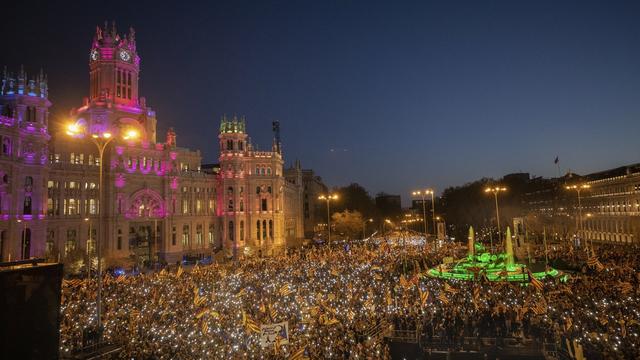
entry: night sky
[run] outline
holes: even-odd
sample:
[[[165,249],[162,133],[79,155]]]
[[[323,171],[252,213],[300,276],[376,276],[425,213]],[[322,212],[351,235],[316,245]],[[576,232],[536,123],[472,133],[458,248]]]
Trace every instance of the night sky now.
[[[380,191],[401,194],[406,205],[411,189],[432,186],[439,190],[483,177],[499,177],[510,172],[526,171],[534,175],[558,176],[553,160],[559,155],[562,171],[585,173],[640,161],[640,2],[604,1],[445,1],[387,2],[357,1],[233,1],[192,4],[188,2],[86,1],[70,4],[27,1],[3,5],[0,62],[17,71],[21,63],[32,73],[42,68],[49,74],[54,119],[61,119],[88,94],[88,53],[96,25],[115,20],[121,33],[133,26],[137,31],[138,50],[142,59],[141,94],[158,113],[160,141],[169,125],[177,129],[179,146],[202,150],[205,162],[217,162],[217,130],[222,114],[246,115],[250,135],[261,150],[271,148],[271,120],[280,120],[286,164],[300,158],[304,168],[313,168],[330,185],[363,184],[372,195]]]

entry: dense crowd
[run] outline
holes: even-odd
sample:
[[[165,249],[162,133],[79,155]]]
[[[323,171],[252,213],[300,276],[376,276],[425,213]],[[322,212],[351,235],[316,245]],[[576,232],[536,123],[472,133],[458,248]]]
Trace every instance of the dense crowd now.
[[[418,330],[428,344],[437,341],[461,347],[463,338],[502,337],[560,343],[566,338],[581,343],[588,358],[640,358],[640,294],[638,290],[640,257],[635,250],[625,247],[599,247],[596,254],[604,269],[591,268],[580,249],[570,250],[557,246],[547,254],[550,261],[560,259],[575,265],[579,270],[567,278],[544,279],[542,289],[513,283],[443,280],[424,276],[425,270],[438,264],[444,256],[463,255],[464,249],[453,245],[423,246],[413,241],[402,241],[399,233],[394,238],[366,243],[307,248],[277,257],[246,259],[242,261],[200,266],[185,270],[181,268],[134,276],[106,277],[103,283],[103,322],[105,340],[123,345],[122,358],[149,359],[251,358],[280,359],[294,358],[383,359],[391,358],[382,336],[392,330]],[[92,280],[65,281],[63,288],[61,334],[61,351],[66,354],[81,347],[83,334],[96,320],[95,302],[96,282]],[[279,339],[273,347],[260,347],[260,324],[288,322],[288,344],[284,345]]]

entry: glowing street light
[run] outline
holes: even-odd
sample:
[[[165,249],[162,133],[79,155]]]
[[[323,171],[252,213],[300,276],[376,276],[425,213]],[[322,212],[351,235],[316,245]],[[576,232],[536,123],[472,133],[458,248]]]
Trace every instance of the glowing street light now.
[[[99,154],[99,195],[98,204],[99,208],[98,212],[99,219],[97,236],[95,240],[97,261],[97,298],[96,302],[97,312],[97,316],[98,336],[101,337],[102,327],[101,311],[102,293],[101,253],[102,217],[103,211],[100,209],[103,205],[103,176],[104,152],[107,146],[114,138],[113,134],[109,131],[95,132],[88,131],[86,125],[75,122],[67,125],[66,134],[74,138],[80,138],[89,137],[96,146]],[[126,129],[122,134],[122,139],[126,141],[133,141],[139,138],[140,134],[136,129]]]
[[[331,242],[331,226],[330,205],[330,201],[334,201],[338,199],[338,195],[336,194],[329,194],[325,195],[321,195],[317,198],[320,200],[324,200],[326,201],[327,209],[327,218],[328,234],[328,238],[327,243],[330,244]]]
[[[496,217],[498,233],[498,241],[501,241],[501,233],[499,215],[498,194],[499,192],[503,192],[507,190],[507,188],[505,187],[501,187],[498,186],[494,187],[488,187],[485,189],[485,193],[493,193],[495,200],[496,213]],[[491,237],[491,248],[493,248],[493,243]]]
[[[586,190],[590,188],[590,184],[576,184],[572,185],[568,185],[564,188],[570,191],[576,191],[577,195],[578,203],[578,212],[577,227],[579,228],[579,232],[581,237],[584,236],[583,221],[582,217],[581,194],[581,190]]]
[[[434,235],[436,232],[435,205],[434,194],[435,194],[434,189],[425,189],[427,190],[420,191],[420,190],[411,192],[413,196],[420,196],[422,200],[423,214],[424,225],[425,239],[426,244],[428,234],[427,225],[426,211],[425,202],[425,198],[427,195],[431,195],[432,208],[431,209],[432,215],[433,229]],[[434,250],[438,243],[434,241]]]

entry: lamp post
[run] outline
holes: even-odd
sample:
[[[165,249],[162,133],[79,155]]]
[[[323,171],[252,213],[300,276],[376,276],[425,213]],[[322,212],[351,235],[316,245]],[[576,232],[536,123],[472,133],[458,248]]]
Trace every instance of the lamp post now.
[[[101,255],[102,219],[103,213],[102,209],[103,205],[103,180],[104,152],[107,146],[114,138],[113,134],[108,131],[89,132],[85,125],[76,123],[72,123],[67,126],[66,134],[74,138],[83,138],[88,136],[98,149],[99,158],[99,186],[98,215],[99,219],[98,224],[98,230],[96,240],[97,272],[97,298],[96,302],[97,316],[98,337],[101,337],[102,322],[101,317],[102,288]],[[122,140],[136,140],[139,136],[138,130],[130,129],[122,133]]]
[[[330,246],[331,240],[331,232],[330,205],[330,201],[339,199],[337,194],[328,194],[326,195],[321,195],[317,198],[320,200],[324,200],[326,201],[327,213],[327,220],[328,234],[328,238],[327,242]]]
[[[590,185],[586,184],[573,184],[575,185],[571,185],[565,186],[566,189],[571,191],[572,190],[576,191],[577,195],[578,205],[578,216],[577,223],[580,236],[584,236],[583,221],[582,217],[581,194],[581,190],[585,190],[590,188]]]
[[[370,219],[363,221],[363,241],[366,237],[366,226],[367,222],[373,222],[373,219],[370,218]]]
[[[495,201],[496,215],[497,226],[498,232],[498,241],[502,240],[501,239],[501,233],[499,215],[498,194],[499,192],[503,192],[507,190],[506,187],[501,187],[498,186],[494,187],[489,187],[485,189],[485,193],[493,193]],[[493,248],[493,242],[491,237],[491,248]]]
[[[424,230],[425,238],[425,243],[428,235],[426,213],[425,199],[426,191],[413,191],[412,194],[414,196],[420,196],[421,198],[423,213]]]
[[[92,238],[92,225],[89,217],[87,217],[83,219],[85,220],[84,221],[88,223],[88,230],[87,251],[87,255],[89,260],[87,266],[87,278],[90,278],[91,262],[91,254],[89,250],[89,242],[91,242]]]
[[[28,259],[28,253],[26,257],[25,255],[26,243],[26,235],[27,223],[21,219],[16,219],[17,223],[23,223],[22,241],[21,252],[21,256],[22,260]]]

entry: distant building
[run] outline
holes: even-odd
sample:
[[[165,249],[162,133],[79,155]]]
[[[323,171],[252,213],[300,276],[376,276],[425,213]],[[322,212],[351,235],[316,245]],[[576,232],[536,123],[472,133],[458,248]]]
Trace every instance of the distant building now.
[[[545,179],[541,178],[535,178],[531,180],[524,198],[529,211],[543,216],[550,220],[550,226],[562,230],[568,230],[573,233],[580,232],[580,210],[576,191],[567,190],[566,186],[576,184],[580,185],[584,184],[590,186],[580,192],[580,201],[582,208],[582,224],[584,231],[581,237],[586,240],[597,242],[637,244],[640,237],[640,164],[633,164],[590,174],[582,176],[570,173],[560,178]]]
[[[396,218],[402,214],[401,199],[401,195],[394,195],[383,193],[379,193],[375,198],[375,203],[378,210],[380,214],[383,218]]]
[[[328,189],[322,180],[320,176],[315,175],[314,171],[310,169],[302,169],[298,160],[295,165],[285,171],[285,177],[289,180],[294,179],[301,170],[303,190],[302,199],[302,204],[304,224],[304,235],[306,239],[311,239],[321,229],[326,227],[326,213],[325,202],[318,199],[319,196],[327,193]]]

